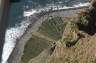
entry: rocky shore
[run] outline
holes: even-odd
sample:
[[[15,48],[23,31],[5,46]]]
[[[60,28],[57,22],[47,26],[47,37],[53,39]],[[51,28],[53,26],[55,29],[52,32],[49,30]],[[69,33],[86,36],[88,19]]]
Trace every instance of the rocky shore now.
[[[15,48],[14,49],[11,55],[8,60],[8,63],[20,63],[21,59],[22,54],[23,56],[24,47],[27,41],[32,37],[32,33],[33,33],[38,30],[38,28],[42,23],[43,22],[47,19],[49,19],[55,17],[61,17],[68,18],[72,17],[83,8],[87,8],[85,7],[80,7],[76,8],[74,8],[66,9],[52,11],[51,9],[49,12],[42,12],[38,14],[33,15],[29,17],[31,22],[31,23],[28,28],[27,28],[25,32],[21,37],[22,38],[17,39]]]

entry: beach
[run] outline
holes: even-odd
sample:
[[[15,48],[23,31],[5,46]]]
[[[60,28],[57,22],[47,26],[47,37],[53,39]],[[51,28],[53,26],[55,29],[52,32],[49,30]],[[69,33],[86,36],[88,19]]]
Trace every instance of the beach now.
[[[75,16],[75,14],[84,8],[86,8],[86,6],[84,7],[71,8],[67,9],[55,10],[53,11],[51,10],[47,12],[48,11],[43,11],[40,13],[35,14],[29,17],[29,20],[31,23],[28,27],[25,32],[21,37],[17,39],[15,47],[11,55],[8,60],[8,63],[20,63],[21,59],[22,54],[23,56],[24,47],[27,41],[32,37],[32,33],[36,32],[41,24],[43,23],[41,22],[47,21],[45,20],[50,19],[55,17],[59,17],[70,18]]]

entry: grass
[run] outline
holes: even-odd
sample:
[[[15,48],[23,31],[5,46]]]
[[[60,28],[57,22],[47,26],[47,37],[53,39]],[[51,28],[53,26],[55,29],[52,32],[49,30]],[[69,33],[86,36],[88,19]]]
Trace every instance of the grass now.
[[[38,56],[38,54],[39,54],[45,49],[49,47],[49,41],[48,41],[44,39],[39,38],[34,36],[35,37],[33,37],[29,40],[25,46],[24,51],[24,53],[21,59],[21,63],[26,63],[32,58]]]
[[[50,19],[42,23],[42,27],[41,25],[38,31],[39,32],[42,34],[44,34],[46,36],[50,37],[51,39],[58,40],[61,38],[65,27],[65,23],[64,22],[60,17],[55,17],[57,18]]]
[[[86,15],[81,15],[81,17],[79,18],[81,18],[79,22],[79,23],[83,25],[88,26],[89,23]]]

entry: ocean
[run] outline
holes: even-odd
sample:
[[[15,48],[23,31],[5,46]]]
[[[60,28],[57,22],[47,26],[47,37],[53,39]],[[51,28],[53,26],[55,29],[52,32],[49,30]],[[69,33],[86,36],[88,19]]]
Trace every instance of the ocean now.
[[[76,7],[87,6],[89,5],[88,0],[21,0],[21,2],[12,4],[11,7],[9,15],[8,25],[6,31],[5,39],[5,43],[4,45],[2,59],[2,63],[7,63],[7,61],[12,51],[15,46],[16,42],[17,39],[21,37],[19,36],[22,36],[24,32],[30,23],[28,16],[29,17],[32,15],[34,15],[34,13],[40,13],[42,11],[49,11],[49,9],[57,10],[58,9],[65,9],[72,8]]]

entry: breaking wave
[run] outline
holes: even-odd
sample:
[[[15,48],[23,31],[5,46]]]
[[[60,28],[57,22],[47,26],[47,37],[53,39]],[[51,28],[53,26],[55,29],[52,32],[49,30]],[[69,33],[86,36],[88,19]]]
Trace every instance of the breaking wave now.
[[[80,3],[76,5],[71,6],[73,7],[63,6],[57,5],[59,6],[57,6],[53,4],[52,6],[52,4],[48,6],[47,5],[47,9],[46,7],[44,8],[40,8],[39,10],[37,9],[33,9],[26,11],[24,11],[24,17],[27,17],[32,15],[36,13],[40,13],[42,11],[49,11],[50,9],[53,10],[58,10],[65,9],[76,8],[80,7],[89,6],[89,3]]]
[[[5,37],[5,43],[3,49],[2,63],[6,63],[6,62],[8,59],[12,51],[15,46],[16,42],[16,39],[20,38],[20,36],[22,36],[24,32],[30,23],[30,22],[23,21],[23,22],[13,28],[7,29]]]
[[[7,61],[9,57],[12,52],[12,51],[14,48],[16,43],[16,39],[20,38],[24,33],[30,23],[30,22],[25,21],[21,21],[23,22],[13,28],[11,28],[7,29],[5,37],[5,42],[3,50],[2,61],[2,63],[7,63]],[[71,7],[63,6],[59,6],[61,5],[57,6],[51,5],[46,8],[45,6],[45,8],[37,9],[33,9],[26,11],[24,11],[24,17],[28,17],[36,13],[40,13],[42,11],[49,11],[50,9],[55,10],[67,9],[72,8],[80,7],[87,6],[90,4],[88,3],[79,3],[81,4],[74,5]]]

